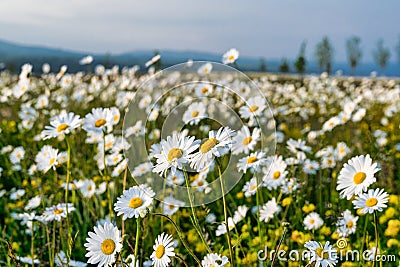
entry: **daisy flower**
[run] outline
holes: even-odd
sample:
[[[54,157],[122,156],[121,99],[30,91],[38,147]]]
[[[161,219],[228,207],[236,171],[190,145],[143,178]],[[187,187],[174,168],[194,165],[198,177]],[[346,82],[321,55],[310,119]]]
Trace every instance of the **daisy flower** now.
[[[133,169],[132,173],[131,173],[133,177],[138,177],[143,175],[151,171],[153,167],[153,164],[150,162],[145,162],[140,164]]]
[[[197,96],[200,97],[204,97],[210,95],[213,91],[213,86],[210,84],[209,84],[203,83],[205,84],[201,84],[197,85],[195,91]]]
[[[152,204],[155,193],[151,188],[142,186],[134,186],[124,191],[122,196],[118,197],[117,201],[114,205],[114,209],[117,213],[117,216],[123,215],[123,220],[134,217],[136,218],[140,217],[144,217],[147,213],[147,208]]]
[[[166,140],[161,140],[161,146],[162,148],[161,153],[154,156],[157,160],[157,164],[154,166],[153,171],[162,175],[168,170],[171,169],[172,172],[175,172],[178,168],[182,169],[184,166],[184,164],[188,162],[188,158],[192,152],[196,150],[199,146],[199,142],[196,140],[195,142],[195,137],[186,137],[182,134],[175,132],[172,136],[168,136]]]
[[[381,211],[384,209],[383,208],[387,207],[386,203],[388,202],[389,198],[389,194],[382,189],[377,188],[379,189],[370,189],[367,193],[363,193],[356,197],[357,198],[351,202],[354,204],[354,209],[361,209],[361,212],[365,214],[368,213],[372,213],[375,211]]]
[[[380,170],[377,166],[377,163],[372,163],[372,160],[369,155],[366,156],[362,155],[351,158],[347,163],[345,163],[338,177],[338,183],[336,188],[339,192],[340,189],[340,197],[342,198],[346,197],[349,201],[354,195],[358,195],[367,190],[370,185],[376,181],[374,174]]]
[[[176,199],[171,196],[170,196],[163,198],[163,203],[160,204],[161,207],[163,207],[163,214],[168,215],[168,216],[171,215],[175,214],[179,209],[179,207],[183,207],[185,204],[185,203]]]
[[[58,149],[55,149],[48,145],[45,145],[37,155],[36,154],[35,160],[37,164],[37,169],[40,171],[46,172],[51,168],[55,169],[58,164]]]
[[[256,116],[261,116],[261,115],[263,111],[266,107],[266,103],[264,98],[259,96],[258,96],[250,98],[247,102],[246,100],[246,104],[239,109],[239,114],[240,114],[242,118],[246,119],[253,118]]]
[[[92,63],[93,59],[93,57],[89,55],[87,56],[86,56],[80,59],[79,62],[80,65],[88,65]]]
[[[66,218],[67,214],[67,204],[63,203],[62,203],[49,207],[46,208],[43,215],[45,221],[53,221],[55,220],[59,222],[62,218]],[[75,209],[73,205],[74,204],[68,203],[68,213],[75,210]]]
[[[251,151],[255,149],[254,148],[257,143],[260,139],[261,131],[259,128],[254,128],[251,134],[249,129],[245,124],[237,133],[237,134],[234,138],[234,142],[232,148],[232,154],[236,155],[242,153],[248,154],[250,150]]]
[[[138,120],[133,126],[129,127],[125,130],[124,134],[126,138],[130,137],[132,135],[136,136],[143,135],[145,132],[145,126],[144,128],[142,120]]]
[[[12,164],[19,164],[22,159],[24,158],[25,152],[24,148],[21,146],[15,148],[14,149],[11,153],[9,157]]]
[[[340,120],[339,118],[335,116],[335,117],[330,118],[329,120],[324,123],[322,127],[322,131],[326,132],[327,131],[332,131],[333,128],[340,124]]]
[[[319,163],[318,162],[307,159],[306,159],[303,166],[303,171],[308,174],[316,174],[316,172],[320,167]]]
[[[245,174],[249,168],[252,172],[253,172],[257,171],[260,167],[261,166],[265,163],[266,159],[264,158],[265,154],[264,152],[253,152],[255,153],[251,153],[250,155],[243,158],[239,159],[237,166],[239,171],[243,171]]]
[[[338,145],[337,146],[335,150],[335,156],[338,160],[342,160],[343,158],[347,156],[347,155],[350,151],[350,148],[344,142],[340,142],[336,144]]]
[[[255,194],[258,188],[257,180],[256,177],[254,177],[249,180],[251,181],[247,181],[244,186],[242,190],[244,193],[245,197],[249,197]]]
[[[273,160],[270,160],[272,163],[268,170],[264,169],[265,173],[266,173],[263,178],[263,186],[265,186],[269,189],[276,189],[284,183],[288,171],[286,171],[287,163],[283,160],[282,156],[278,156],[276,155],[271,159]]]
[[[337,259],[338,257],[336,249],[333,249],[333,248],[329,241],[326,241],[326,242],[324,246],[320,243],[315,241],[307,241],[304,246],[311,252],[309,263],[310,264],[314,262],[315,262],[315,266],[331,267],[335,266],[338,261]]]
[[[81,123],[82,120],[81,120],[79,115],[76,115],[72,112],[68,113],[63,113],[57,116],[52,120],[50,122],[50,126],[45,126],[45,130],[42,131],[43,136],[44,134],[44,139],[47,139],[57,137],[61,135],[68,134],[69,134],[71,130],[79,127]]]
[[[244,205],[240,206],[239,206],[237,210],[235,212],[233,218],[234,223],[236,224],[241,221],[245,218],[248,210],[248,207]]]
[[[259,211],[260,215],[260,221],[268,222],[271,219],[279,212],[279,207],[277,203],[276,202],[275,198],[273,198],[263,205]]]
[[[96,186],[93,180],[89,179],[85,179],[81,184],[79,188],[79,189],[82,194],[84,198],[89,198],[93,196],[95,194],[96,190]]]
[[[104,131],[111,124],[112,126],[113,116],[109,108],[93,108],[91,112],[92,113],[87,114],[84,119],[83,129],[89,132],[91,131],[100,132]]]
[[[150,59],[150,60],[145,63],[145,66],[146,68],[152,65],[161,59],[161,55],[159,54],[156,55]]]
[[[29,203],[25,206],[24,210],[26,211],[31,210],[36,208],[40,205],[41,201],[41,196],[36,196],[32,198],[27,202]]]
[[[173,187],[178,185],[182,185],[185,181],[184,173],[181,171],[177,170],[173,173],[174,172],[169,172],[166,179],[166,184]]]
[[[150,257],[155,267],[165,267],[170,265],[171,261],[170,257],[171,257],[175,256],[173,244],[174,246],[174,244],[172,236],[164,233],[163,233],[157,237],[155,241],[155,245],[153,247],[154,250]]]
[[[121,234],[118,228],[111,223],[107,222],[103,224],[105,225],[94,226],[94,232],[88,232],[89,237],[85,240],[88,242],[83,245],[86,247],[87,252],[85,256],[89,258],[88,261],[89,264],[97,264],[98,267],[108,266],[114,263],[116,259],[116,253],[120,252],[122,248],[122,239]]]
[[[216,236],[219,236],[224,234],[227,233],[227,230],[225,222],[221,223],[223,224],[218,225],[216,232]],[[228,220],[228,227],[229,231],[233,230],[235,228],[235,224],[232,217],[229,217]]]
[[[337,231],[341,237],[346,237],[356,232],[356,224],[359,217],[351,214],[350,210],[345,210],[342,214],[337,223],[338,228]]]
[[[33,260],[31,256],[22,257],[18,256],[17,255],[16,259],[21,262],[27,264],[33,265],[34,264],[40,264],[40,260],[35,258]]]
[[[222,256],[218,254],[214,253],[209,253],[211,254],[207,254],[203,259],[201,263],[202,265],[202,267],[222,267],[229,263],[229,261],[227,257],[226,256]]]
[[[287,147],[292,153],[296,154],[299,152],[309,152],[311,151],[311,147],[306,145],[306,141],[299,139],[297,141],[293,139],[289,139],[287,142]]]
[[[189,156],[190,166],[198,171],[203,169],[209,165],[213,161],[214,156],[219,157],[224,154],[226,149],[231,149],[233,143],[232,138],[235,132],[228,127],[222,127],[217,131],[209,131],[209,138],[200,145],[199,151]]]
[[[321,227],[324,223],[319,214],[315,212],[312,212],[305,217],[303,222],[306,230],[316,230]]]
[[[284,182],[281,188],[281,192],[284,194],[290,194],[297,190],[299,186],[299,183],[298,183],[296,178],[291,178]]]
[[[233,63],[237,60],[239,56],[239,53],[234,47],[223,54],[222,60],[223,64],[229,64]]]
[[[200,103],[192,103],[188,108],[183,115],[183,120],[185,124],[196,125],[204,118],[207,116],[205,110],[206,112],[206,107],[204,103],[198,102]]]
[[[209,74],[212,70],[213,67],[211,63],[206,63],[202,65],[198,68],[198,71],[197,71],[199,75],[204,75]]]

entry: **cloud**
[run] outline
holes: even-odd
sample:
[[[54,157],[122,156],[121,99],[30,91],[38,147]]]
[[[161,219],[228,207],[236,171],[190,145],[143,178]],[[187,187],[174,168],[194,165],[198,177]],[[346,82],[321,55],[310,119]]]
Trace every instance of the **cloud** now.
[[[101,52],[110,51],[114,53],[139,49],[184,49],[208,51],[220,53],[234,46],[244,55],[263,56],[268,58],[295,57],[302,40],[308,40],[308,53],[311,58],[316,43],[325,35],[331,38],[336,48],[335,53],[337,59],[345,59],[345,39],[354,34],[361,36],[367,59],[377,39],[382,36],[389,43],[396,42],[397,34],[393,30],[400,21],[396,13],[400,5],[397,0],[389,0],[383,5],[377,2],[366,3],[362,0],[345,1],[289,0],[284,1],[274,0],[265,1],[257,0],[249,2],[233,0],[172,1],[129,1],[117,0],[113,1],[77,0],[64,1],[54,0],[1,0],[0,5],[0,24],[1,38],[31,44],[41,44],[84,51]]]

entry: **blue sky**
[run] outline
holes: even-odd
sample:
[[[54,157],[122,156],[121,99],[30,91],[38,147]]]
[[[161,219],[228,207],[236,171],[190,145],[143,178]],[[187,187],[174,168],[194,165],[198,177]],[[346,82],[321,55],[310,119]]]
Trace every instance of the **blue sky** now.
[[[344,0],[328,1],[306,0],[265,0],[241,1],[237,0],[165,1],[129,1],[115,0],[111,1],[77,0],[62,1],[58,0],[0,0],[0,38],[20,43],[42,45],[91,52],[107,52],[116,53],[136,50],[153,49],[194,50],[222,53],[232,47],[238,48],[242,55],[253,56],[262,56],[268,58],[295,57],[303,40],[307,41],[307,56],[313,58],[316,43],[325,35],[330,38],[335,48],[335,61],[342,61],[346,60],[345,39],[354,34],[361,36],[364,55],[363,62],[372,61],[372,52],[379,38],[383,38],[387,47],[392,50],[392,61],[396,60],[394,50],[400,34],[400,17],[398,13],[400,9],[400,1],[396,0],[375,1],[367,0]]]

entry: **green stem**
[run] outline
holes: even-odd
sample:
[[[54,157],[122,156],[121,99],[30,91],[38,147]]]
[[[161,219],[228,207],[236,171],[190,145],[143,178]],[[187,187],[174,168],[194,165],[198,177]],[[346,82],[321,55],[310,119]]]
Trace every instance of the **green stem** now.
[[[67,260],[67,265],[68,267],[71,253],[72,248],[71,250],[70,246],[70,233],[69,220],[68,201],[69,186],[70,176],[70,170],[71,150],[70,146],[67,135],[65,138],[67,145],[67,166],[66,183],[65,194],[66,214],[67,234],[67,254],[66,252]]]
[[[375,258],[374,260],[373,267],[375,264],[378,253],[380,250],[379,234],[377,222],[377,213],[378,212],[374,211],[374,222],[375,230],[376,246],[376,251],[374,257]],[[380,266],[382,267],[382,262],[380,259]]]
[[[260,210],[260,202],[259,197],[260,199],[259,193],[258,182],[256,178],[257,183],[256,198],[257,214],[257,220],[258,234],[260,237],[260,242],[261,248],[263,245],[263,234],[261,232],[260,215],[259,208]]]
[[[206,247],[208,251],[208,253],[212,253],[212,252],[205,239],[204,240],[204,235],[202,234],[201,229],[196,216],[195,213],[193,202],[190,191],[189,178],[186,172],[186,170],[183,170],[184,176],[185,178],[187,191],[190,205],[193,219],[193,225],[196,231],[200,237],[202,241]]]
[[[231,266],[235,267],[235,259],[232,245],[229,227],[228,224],[227,208],[225,196],[224,186],[221,172],[221,168],[219,164],[217,164],[219,173],[219,177],[221,186],[222,197],[224,210],[224,215],[226,227],[228,243],[230,254],[231,262]]]
[[[368,214],[366,214],[365,217],[364,230],[362,242],[361,249],[361,253],[363,252],[364,248],[365,240],[366,236],[366,232],[368,220],[367,221],[368,217]],[[362,261],[360,261],[359,264],[359,266],[362,266]]]
[[[136,267],[136,265],[138,258],[139,241],[140,236],[140,232],[141,228],[140,225],[141,217],[138,217],[136,221],[137,227],[136,231],[135,248],[134,254],[135,258],[134,261],[134,267]]]
[[[31,224],[32,229],[31,236],[31,252],[32,262],[32,266],[34,267],[34,260],[35,256],[34,249],[34,223],[32,220],[32,226]]]

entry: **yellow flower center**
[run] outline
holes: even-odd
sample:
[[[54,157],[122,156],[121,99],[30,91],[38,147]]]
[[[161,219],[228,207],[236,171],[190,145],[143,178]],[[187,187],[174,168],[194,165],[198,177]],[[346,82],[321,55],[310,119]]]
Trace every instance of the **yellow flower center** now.
[[[49,162],[50,165],[52,166],[54,164],[56,159],[55,158],[51,158]]]
[[[246,163],[249,164],[256,162],[258,159],[256,156],[252,156],[248,158]]]
[[[91,191],[92,190],[92,186],[90,184],[87,188],[88,191]]]
[[[369,198],[366,202],[366,206],[368,207],[372,207],[375,206],[378,202],[378,200],[376,198],[372,197],[373,198]]]
[[[111,239],[106,239],[102,242],[101,246],[101,250],[104,254],[109,255],[113,253],[115,249],[115,242]]]
[[[163,245],[159,245],[156,250],[155,253],[157,258],[160,259],[162,258],[165,252],[165,247]]]
[[[104,125],[105,123],[106,125],[106,120],[102,119],[100,119],[95,122],[95,127],[100,127]]]
[[[114,163],[118,162],[119,158],[120,157],[115,157],[113,160]]]
[[[175,207],[175,205],[171,204],[169,206],[170,209],[174,209]]]
[[[197,111],[192,112],[192,116],[191,114],[192,118],[193,118],[197,117],[199,114],[199,112]]]
[[[143,204],[143,200],[142,199],[138,197],[135,197],[131,199],[129,203],[129,207],[135,209],[139,207]]]
[[[234,60],[234,56],[232,55],[231,54],[228,58],[229,61],[233,61]]]
[[[68,125],[64,123],[60,124],[57,128],[57,132],[61,132],[68,128]]]
[[[203,87],[201,90],[202,93],[204,94],[208,93],[209,89],[207,87]]]
[[[250,191],[253,191],[257,189],[257,185],[253,185],[250,187]]]
[[[350,223],[349,221],[346,225],[347,228],[352,228],[354,224],[351,220]]]
[[[339,151],[342,155],[345,151],[345,148],[343,147],[342,146],[339,150]]]
[[[169,151],[168,156],[168,161],[171,162],[175,159],[178,159],[182,157],[183,153],[183,151],[181,149],[177,148],[173,148]]]
[[[113,118],[114,122],[117,122],[119,120],[119,116],[117,115],[116,114]]]
[[[358,172],[354,175],[353,180],[355,184],[359,184],[363,183],[363,182],[366,178],[366,173],[362,172]]]
[[[254,112],[258,110],[260,108],[256,105],[252,105],[254,106],[251,106],[249,110],[251,111],[249,112]]]
[[[198,186],[203,186],[204,184],[204,182],[203,181],[199,181],[198,184]]]
[[[63,211],[63,210],[59,208],[55,210],[54,209],[54,214],[56,214],[57,215],[62,213]]]
[[[273,178],[276,179],[278,179],[280,177],[281,173],[280,171],[275,171],[273,174]]]
[[[314,224],[315,220],[314,219],[310,219],[309,223],[312,224]]]
[[[200,152],[204,154],[208,152],[218,144],[218,140],[215,138],[211,138],[209,139],[201,145],[200,150]]]
[[[327,259],[329,258],[329,255],[327,251],[324,251],[324,249],[320,247],[316,249],[316,253],[320,258]]]
[[[249,137],[244,138],[242,144],[244,145],[248,145],[250,142],[251,144],[252,138],[251,136]]]

